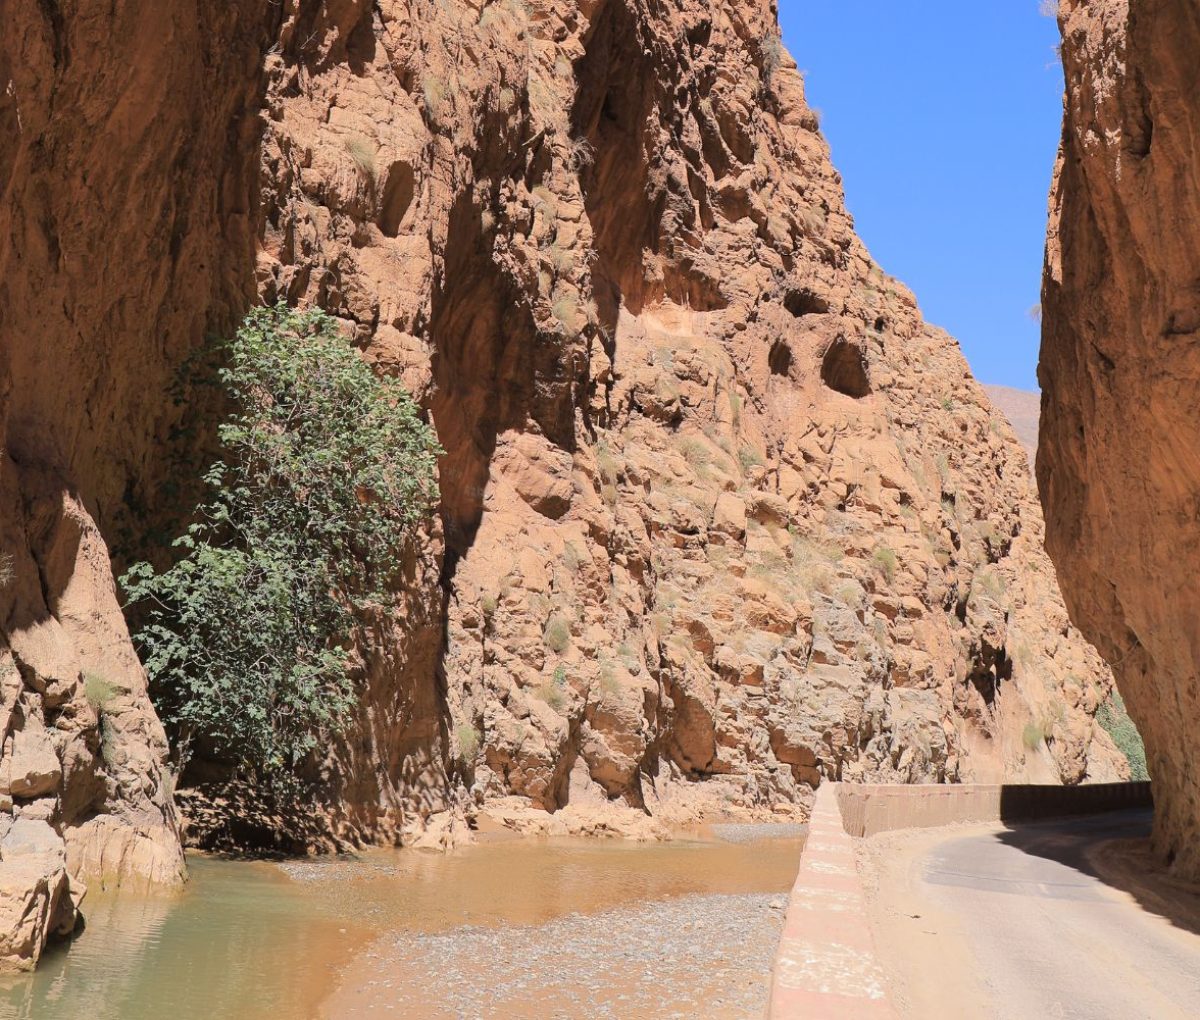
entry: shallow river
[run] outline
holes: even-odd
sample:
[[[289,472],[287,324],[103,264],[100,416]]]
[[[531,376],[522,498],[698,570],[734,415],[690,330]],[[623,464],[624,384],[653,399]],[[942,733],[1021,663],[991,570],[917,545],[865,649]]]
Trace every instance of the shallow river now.
[[[484,928],[545,923],[572,913],[586,914],[693,894],[765,893],[786,891],[795,877],[801,843],[794,837],[745,842],[695,838],[659,844],[571,840],[504,840],[470,846],[449,854],[382,850],[346,857],[280,865],[190,857],[191,879],[184,893],[168,896],[116,896],[92,890],[83,904],[87,928],[68,945],[50,950],[35,975],[4,979],[0,987],[0,1016],[34,1020],[213,1020],[306,1020],[338,985],[338,972],[373,940],[391,931],[442,932],[467,926]]]

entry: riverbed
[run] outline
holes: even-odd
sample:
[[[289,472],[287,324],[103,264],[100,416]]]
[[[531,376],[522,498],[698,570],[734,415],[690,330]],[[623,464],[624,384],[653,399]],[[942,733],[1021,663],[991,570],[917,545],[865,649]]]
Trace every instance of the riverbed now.
[[[51,949],[35,975],[4,979],[0,987],[0,1016],[35,1020],[307,1020],[314,1017],[593,1017],[649,1018],[685,1016],[698,999],[707,1004],[709,1017],[756,1016],[766,998],[765,976],[782,921],[783,896],[795,877],[802,841],[791,828],[732,828],[661,843],[556,839],[498,839],[443,854],[406,850],[375,850],[349,856],[274,864],[189,857],[191,880],[181,894],[141,896],[92,890],[85,901],[86,928],[68,944]]]

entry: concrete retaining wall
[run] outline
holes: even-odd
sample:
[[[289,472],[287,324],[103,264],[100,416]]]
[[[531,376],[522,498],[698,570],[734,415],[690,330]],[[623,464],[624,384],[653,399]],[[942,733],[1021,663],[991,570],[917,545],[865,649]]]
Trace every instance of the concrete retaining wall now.
[[[933,827],[958,823],[1023,821],[1152,806],[1150,783],[1087,784],[1069,787],[1053,785],[953,785],[935,786],[834,784],[845,830],[854,837],[866,837],[895,829]]]
[[[790,897],[781,941],[774,966],[768,1016],[772,1020],[891,1020],[895,1016],[888,1002],[884,977],[876,958],[853,841],[843,825],[834,784],[823,784],[817,791],[798,875]]]
[[[773,972],[767,1020],[894,1020],[895,1014],[887,999],[885,979],[875,952],[854,846],[855,839],[895,829],[929,827],[972,822],[987,823],[1028,820],[1151,806],[1150,783],[1094,784],[1073,787],[1022,785],[885,786],[824,783],[818,790]]]

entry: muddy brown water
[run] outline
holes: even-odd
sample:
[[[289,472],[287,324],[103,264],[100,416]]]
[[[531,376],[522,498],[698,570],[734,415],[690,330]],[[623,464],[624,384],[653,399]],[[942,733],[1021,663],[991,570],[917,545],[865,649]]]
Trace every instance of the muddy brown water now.
[[[85,901],[86,928],[68,944],[52,948],[35,974],[0,979],[0,1017],[24,1020],[212,1020],[300,1020],[317,1015],[319,1003],[337,987],[339,971],[375,938],[394,930],[437,932],[470,925],[540,924],[571,913],[594,913],[626,905],[694,894],[783,892],[793,883],[803,842],[797,838],[770,838],[734,843],[707,836],[653,844],[557,839],[509,839],[473,845],[448,854],[378,850],[347,857],[276,864],[190,857],[191,880],[182,894],[150,896],[91,891]]]

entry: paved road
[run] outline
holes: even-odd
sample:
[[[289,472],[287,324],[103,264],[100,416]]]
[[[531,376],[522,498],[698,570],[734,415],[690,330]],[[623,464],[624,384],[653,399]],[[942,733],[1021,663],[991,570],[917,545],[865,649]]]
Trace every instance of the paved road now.
[[[1000,829],[901,836],[883,847],[879,896],[888,917],[876,930],[885,965],[904,971],[899,1004],[906,1015],[955,1018],[973,1016],[1019,1020],[1074,1017],[1078,1020],[1200,1018],[1200,937],[1140,908],[1134,900],[1089,874],[1085,850],[1099,841],[1148,835],[1149,813],[1123,812],[1086,818]],[[974,975],[950,977],[951,969],[973,969]]]

